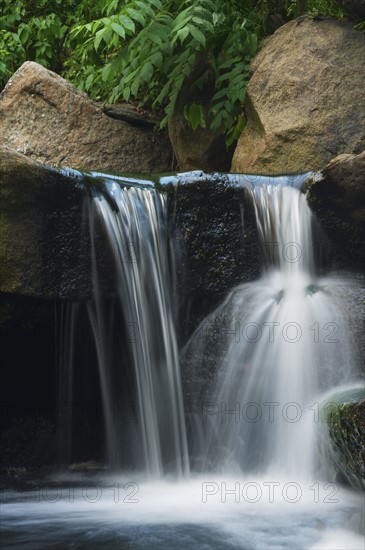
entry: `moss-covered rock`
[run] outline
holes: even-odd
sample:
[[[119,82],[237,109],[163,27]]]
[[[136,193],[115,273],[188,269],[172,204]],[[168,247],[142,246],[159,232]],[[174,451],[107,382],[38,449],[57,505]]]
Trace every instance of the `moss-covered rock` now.
[[[337,475],[338,479],[348,483],[356,488],[365,489],[365,389],[359,389],[349,395],[346,391],[343,395],[335,395],[329,399],[322,409],[322,419],[327,427],[327,432],[328,438],[325,437],[321,444],[322,452]]]

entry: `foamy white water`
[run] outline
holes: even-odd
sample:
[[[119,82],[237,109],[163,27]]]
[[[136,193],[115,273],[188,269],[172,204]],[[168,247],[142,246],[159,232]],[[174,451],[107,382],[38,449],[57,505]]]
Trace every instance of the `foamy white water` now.
[[[131,476],[98,479],[69,478],[67,485],[57,478],[47,491],[43,481],[43,489],[22,493],[23,502],[13,494],[6,493],[2,511],[3,530],[2,548],[13,548],[11,541],[16,540],[22,549],[75,548],[103,548],[113,550],[125,548],[155,549],[188,548],[255,550],[303,550],[327,548],[346,550],[362,549],[364,540],[359,531],[363,506],[361,498],[342,488],[325,487],[322,483],[296,483],[290,478],[219,477],[212,475],[193,477],[188,481],[150,481]]]
[[[349,338],[350,327],[342,312],[346,297],[342,293],[349,281],[316,275],[314,252],[317,245],[313,237],[314,219],[303,194],[295,187],[267,184],[249,187],[255,207],[259,237],[264,261],[264,272],[259,280],[236,287],[222,304],[201,324],[184,349],[185,362],[192,362],[198,373],[213,336],[220,339],[215,383],[205,403],[201,403],[201,397],[192,405],[195,412],[195,429],[194,452],[196,460],[202,470],[249,472],[276,475],[291,475],[298,480],[313,478],[318,465],[315,449],[315,441],[318,424],[318,404],[323,393],[349,382],[356,382],[358,375],[356,362],[352,353],[352,343]]]

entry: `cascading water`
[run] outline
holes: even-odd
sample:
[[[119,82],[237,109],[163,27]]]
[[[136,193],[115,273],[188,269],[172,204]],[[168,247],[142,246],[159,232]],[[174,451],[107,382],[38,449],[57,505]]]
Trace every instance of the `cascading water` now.
[[[264,270],[260,280],[241,285],[233,290],[224,303],[203,322],[186,346],[183,354],[185,363],[193,363],[197,374],[213,339],[218,358],[215,381],[208,396],[202,404],[200,392],[193,408],[195,414],[194,433],[194,453],[199,469],[216,471],[287,475],[310,479],[316,465],[314,452],[320,395],[342,383],[356,381],[356,373],[350,345],[339,303],[349,281],[332,278],[320,278],[316,275],[314,254],[319,245],[313,241],[315,222],[303,194],[295,186],[265,183],[247,187],[255,208],[258,232],[264,263]]]
[[[105,231],[109,246],[115,259],[115,292],[122,311],[130,345],[136,386],[138,417],[138,434],[134,441],[135,454],[142,455],[141,468],[156,478],[170,471],[182,476],[189,472],[189,465],[177,346],[172,314],[168,243],[166,228],[165,198],[153,189],[123,188],[115,183],[105,184],[103,192],[94,190],[91,213],[91,235],[94,235],[94,224],[98,218]],[[113,381],[110,371],[111,355],[110,341],[111,331],[118,332],[118,326],[108,320],[108,314],[103,307],[94,242],[93,273],[95,296],[95,307],[90,306],[90,317],[94,328],[106,425],[108,459],[114,467],[121,467],[120,454],[123,443],[119,428],[114,416]]]
[[[322,396],[357,380],[353,349],[359,315],[354,305],[358,286],[349,278],[322,277],[317,274],[315,221],[300,190],[292,186],[293,179],[285,176],[276,180],[243,176],[245,186],[254,204],[264,267],[261,279],[236,287],[221,306],[203,321],[182,351],[182,365],[190,385],[185,397],[192,410],[188,431],[192,472],[189,478],[189,462],[179,364],[173,318],[169,258],[172,254],[167,234],[165,198],[153,189],[124,188],[111,177],[92,187],[89,216],[92,241],[93,299],[87,307],[94,338],[104,413],[108,461],[114,469],[88,477],[78,472],[66,472],[32,485],[19,495],[14,491],[5,492],[2,513],[4,548],[38,549],[59,548],[152,549],[191,548],[255,550],[308,550],[363,550],[363,499],[353,491],[337,484],[334,471],[316,472],[315,439]],[[60,359],[65,379],[60,396],[65,402],[75,398],[76,386],[84,388],[85,376],[76,385],[73,370],[76,342],[70,331],[81,311],[66,307],[61,320],[66,352]],[[136,401],[137,422],[131,424],[130,434],[120,427],[118,406]],[[105,297],[102,260],[106,248],[113,284]],[[215,369],[203,367],[206,357],[213,355]],[[73,426],[67,423],[61,437],[69,438]],[[72,453],[68,444],[63,453],[65,462]],[[95,353],[87,341],[88,353]]]

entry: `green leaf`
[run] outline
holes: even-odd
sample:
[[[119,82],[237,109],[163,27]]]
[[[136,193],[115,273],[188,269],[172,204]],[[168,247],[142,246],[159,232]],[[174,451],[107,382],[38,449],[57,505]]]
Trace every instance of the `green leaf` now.
[[[148,62],[143,65],[141,70],[140,73],[140,78],[145,79],[143,80],[148,81],[152,78],[154,71],[154,69],[152,63],[148,61]]]
[[[191,73],[191,66],[188,64],[184,64],[181,69],[181,73],[186,76],[189,76]]]
[[[130,87],[125,87],[123,91],[123,96],[124,100],[128,102],[129,101],[131,92]]]
[[[184,115],[186,119],[190,124],[194,131],[200,126],[204,128],[206,127],[205,114],[202,105],[193,102],[190,106],[185,106],[184,111]]]
[[[206,30],[208,29],[211,32],[213,32],[213,26],[211,22],[207,19],[203,19],[199,17],[195,16],[193,16],[192,19],[192,21],[201,27]]]
[[[222,19],[222,15],[220,12],[219,14],[215,12],[214,12],[212,16],[213,21],[213,25],[216,26]]]
[[[87,78],[85,82],[85,86],[86,90],[89,90],[92,84],[94,79],[94,75],[92,74],[90,74]]]
[[[224,62],[219,64],[219,70],[231,68],[234,64],[241,60],[241,57],[237,56],[231,58]]]
[[[133,96],[137,96],[140,84],[140,80],[137,78],[132,82],[131,87],[131,93]]]
[[[152,18],[154,18],[155,14],[155,13],[147,3],[140,0],[136,0],[135,3],[140,9],[142,13],[143,13],[150,16]]]
[[[206,39],[202,32],[196,27],[190,24],[189,26],[189,30],[193,37],[205,48],[206,44]]]
[[[148,36],[149,40],[156,44],[160,47],[162,47],[163,42],[161,34],[158,30],[158,29],[155,30],[150,32]]]
[[[153,53],[150,59],[152,64],[158,68],[160,68],[163,62],[163,57],[160,51]]]
[[[130,31],[127,33],[133,35],[135,34],[135,25],[132,19],[126,15],[122,15],[119,17],[119,21],[126,31]]]
[[[157,9],[161,11],[163,10],[163,6],[160,1],[161,0],[148,0],[150,3],[154,5]]]
[[[104,66],[101,72],[102,79],[105,83],[107,81],[111,73],[112,69],[112,68],[111,64],[108,64]]]
[[[136,76],[138,71],[138,69],[136,69],[124,77],[123,82],[124,80],[124,84],[130,83]]]
[[[141,12],[130,7],[126,7],[125,12],[130,18],[136,21],[142,25],[144,27],[146,24],[146,20],[144,16]]]
[[[120,37],[125,38],[126,35],[123,26],[115,22],[114,21],[111,25],[111,27]]]
[[[224,88],[215,93],[212,98],[212,102],[216,102],[217,100],[222,98],[226,96],[227,92],[227,90],[228,89]]]
[[[21,41],[24,45],[26,43],[30,35],[30,31],[29,26],[26,25],[19,29],[19,33],[18,34]]]
[[[94,47],[96,52],[97,51],[100,45],[102,38],[103,40],[103,35],[105,32],[105,28],[98,31],[97,32],[95,36],[94,43]]]
[[[258,45],[258,38],[256,34],[251,34],[249,37],[250,52],[253,56],[256,53]]]
[[[242,114],[238,116],[238,117],[235,125],[231,127],[231,129],[227,132],[226,137],[226,143],[227,149],[235,141],[239,138],[242,131],[246,125],[246,120]]]
[[[230,80],[230,74],[231,73],[227,72],[222,74],[216,79],[216,85],[220,84],[225,81],[228,80]]]
[[[95,34],[97,30],[100,26],[103,23],[99,20],[92,22],[92,33]]]
[[[210,129],[213,131],[217,131],[220,127],[222,123],[223,113],[224,115],[223,111],[219,111],[215,117],[212,120],[210,125]]]
[[[176,34],[176,40],[179,39],[182,45],[189,34],[189,27],[187,26],[179,30]]]
[[[153,104],[153,107],[155,107],[159,104],[163,103],[163,102],[166,98],[169,92],[171,84],[170,80],[167,81],[167,82],[162,88],[159,94]]]

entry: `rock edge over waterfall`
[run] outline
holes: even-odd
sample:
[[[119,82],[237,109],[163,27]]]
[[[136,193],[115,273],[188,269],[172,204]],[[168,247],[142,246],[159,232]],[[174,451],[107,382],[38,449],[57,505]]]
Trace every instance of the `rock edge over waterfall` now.
[[[339,257],[345,265],[359,266],[364,265],[365,219],[365,151],[358,155],[343,154],[331,161],[320,173],[309,179],[306,186],[308,203],[320,221]]]

